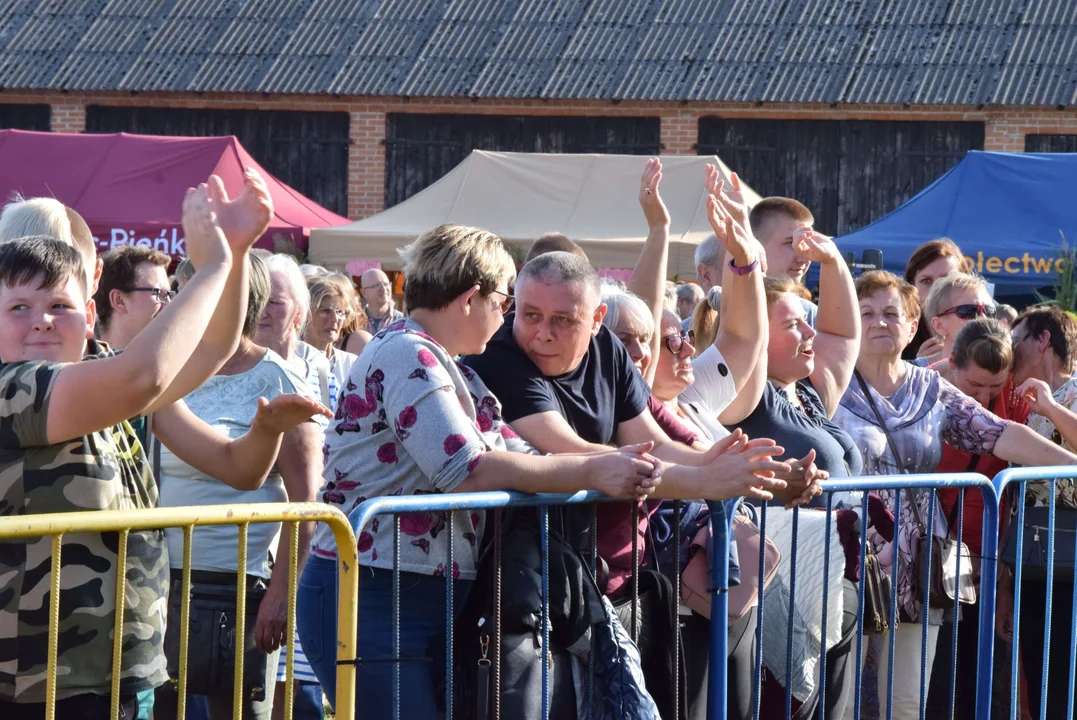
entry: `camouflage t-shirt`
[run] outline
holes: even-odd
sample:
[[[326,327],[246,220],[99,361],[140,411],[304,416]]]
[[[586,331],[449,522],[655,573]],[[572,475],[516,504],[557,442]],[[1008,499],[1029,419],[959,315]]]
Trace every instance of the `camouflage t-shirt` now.
[[[157,488],[140,444],[128,422],[63,444],[47,445],[46,434],[50,393],[62,365],[43,361],[0,364],[0,516],[96,510],[149,508],[157,506]],[[84,693],[110,694],[111,688],[111,660],[114,622],[118,533],[68,535],[63,537],[57,682],[57,697],[61,699]],[[0,698],[33,704],[45,701],[51,550],[50,538],[0,541]],[[162,530],[129,533],[122,657],[121,692],[126,695],[157,687],[167,680],[163,644],[169,563]]]

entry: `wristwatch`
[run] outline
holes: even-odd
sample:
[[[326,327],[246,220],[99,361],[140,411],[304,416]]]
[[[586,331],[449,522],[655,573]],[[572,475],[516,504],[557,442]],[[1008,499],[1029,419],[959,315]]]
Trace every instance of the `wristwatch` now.
[[[729,262],[729,267],[736,275],[747,275],[754,271],[759,265],[758,259],[754,260],[750,265],[741,268],[736,266],[732,257]]]

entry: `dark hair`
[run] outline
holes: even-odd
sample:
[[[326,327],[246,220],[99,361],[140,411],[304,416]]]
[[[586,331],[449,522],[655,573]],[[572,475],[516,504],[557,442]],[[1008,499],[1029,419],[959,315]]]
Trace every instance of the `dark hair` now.
[[[0,244],[0,284],[11,287],[28,284],[37,281],[41,289],[55,289],[72,278],[76,279],[87,298],[89,291],[81,253],[73,246],[48,236],[39,235],[19,238]]]
[[[915,284],[915,276],[927,266],[942,258],[952,257],[958,259],[960,266],[958,272],[967,273],[972,272],[963,253],[953,240],[944,237],[930,241],[921,245],[911,254],[906,267],[905,280],[911,284]]]
[[[102,273],[98,289],[94,296],[100,324],[102,328],[108,328],[114,310],[110,301],[110,292],[114,289],[127,292],[136,285],[138,267],[146,263],[167,269],[171,261],[169,256],[160,251],[151,248],[134,245],[121,245],[101,255]]]
[[[777,215],[785,215],[797,222],[805,222],[810,223],[814,222],[814,217],[807,207],[795,199],[777,196],[773,196],[761,199],[751,210],[749,214],[749,223],[754,234],[758,237],[768,220]]]
[[[525,256],[524,264],[543,254],[560,251],[572,253],[586,262],[590,262],[587,256],[579,245],[561,233],[551,232],[541,235],[532,245]]]
[[[248,253],[247,260],[250,264],[249,275],[248,306],[241,334],[248,339],[253,338],[258,326],[259,321],[267,305],[271,292],[271,283],[269,273],[264,260],[256,254]]]
[[[952,360],[955,368],[964,369],[972,363],[993,374],[1010,370],[1013,365],[1013,347],[1010,331],[998,320],[990,318],[980,318],[967,323],[956,335],[952,348]]]
[[[1066,372],[1073,373],[1077,364],[1077,319],[1057,306],[1037,306],[1026,310],[1017,317],[1012,326],[1015,334],[1019,326],[1025,325],[1028,337],[1039,338],[1045,330],[1050,333],[1050,344],[1054,353],[1061,361]]]

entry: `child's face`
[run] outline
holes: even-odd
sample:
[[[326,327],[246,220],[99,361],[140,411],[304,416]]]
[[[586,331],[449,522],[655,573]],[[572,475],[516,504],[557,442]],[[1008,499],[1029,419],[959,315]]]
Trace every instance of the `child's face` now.
[[[0,359],[5,362],[44,360],[59,362],[77,362],[83,357],[89,324],[93,315],[81,286],[81,278],[72,277],[54,289],[41,289],[37,281],[15,286],[0,284]]]

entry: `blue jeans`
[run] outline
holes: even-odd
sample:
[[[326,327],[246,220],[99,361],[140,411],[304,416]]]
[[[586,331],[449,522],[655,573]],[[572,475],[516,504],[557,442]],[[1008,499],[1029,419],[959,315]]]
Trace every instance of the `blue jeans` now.
[[[439,717],[436,689],[444,677],[446,612],[444,578],[402,571],[400,575],[400,655],[408,659],[400,664],[400,716],[409,720],[422,720]],[[393,606],[392,571],[360,567],[357,655],[372,662],[357,665],[356,708],[362,708],[362,717],[393,718],[393,663],[384,661],[393,658]],[[336,702],[337,562],[310,556],[299,581],[297,599],[297,630],[305,653],[330,702]],[[472,581],[456,580],[454,584],[454,608],[457,612],[465,602]]]

